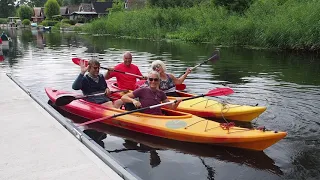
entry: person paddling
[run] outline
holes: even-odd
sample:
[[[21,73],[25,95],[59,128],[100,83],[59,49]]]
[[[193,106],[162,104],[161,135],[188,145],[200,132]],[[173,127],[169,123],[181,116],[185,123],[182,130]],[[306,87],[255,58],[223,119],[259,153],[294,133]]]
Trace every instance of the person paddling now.
[[[109,69],[105,75],[105,80],[109,79],[113,77],[115,77],[117,81],[117,85],[120,89],[131,90],[135,90],[136,88],[136,82],[137,77],[113,71],[114,70],[116,70],[133,74],[143,77],[140,79],[145,79],[145,78],[142,74],[139,69],[136,65],[132,64],[132,54],[128,51],[123,54],[123,63],[121,63],[117,65],[113,68],[107,68]]]
[[[149,87],[144,87],[137,89],[134,91],[126,94],[121,97],[121,101],[128,103],[133,103],[136,108],[145,107],[156,105],[161,103],[169,102],[168,98],[167,97],[163,91],[159,90],[160,76],[160,74],[156,71],[152,71],[148,73],[148,78],[147,80],[149,84]],[[144,113],[156,115],[163,115],[161,110],[161,106],[156,108],[150,109],[143,111]],[[167,105],[165,106],[172,109],[176,109],[179,104],[182,100],[177,98],[177,102],[172,104]],[[135,99],[135,98],[139,98],[139,101]]]
[[[79,90],[81,89],[84,95],[88,95],[92,94],[105,92],[105,95],[98,96],[88,97],[84,100],[91,102],[104,105],[109,107],[120,108],[123,103],[120,99],[115,101],[114,103],[107,97],[111,92],[109,88],[108,89],[107,84],[103,75],[99,73],[100,65],[100,63],[96,60],[91,60],[88,62],[88,66],[85,65],[84,61],[80,61],[80,65],[81,71],[77,78],[74,82],[72,86],[73,90]],[[84,74],[88,71],[86,75]]]

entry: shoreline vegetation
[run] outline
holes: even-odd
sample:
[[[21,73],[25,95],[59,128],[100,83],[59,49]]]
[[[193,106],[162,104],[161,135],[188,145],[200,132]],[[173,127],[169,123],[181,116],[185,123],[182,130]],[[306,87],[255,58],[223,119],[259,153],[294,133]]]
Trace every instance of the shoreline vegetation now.
[[[319,52],[320,48],[320,13],[317,12],[320,8],[320,1],[316,0],[257,0],[241,14],[229,11],[222,7],[215,6],[210,3],[202,3],[189,7],[172,7],[166,8],[152,7],[148,6],[142,9],[132,10],[113,11],[106,17],[95,20],[81,27],[76,29],[80,31],[92,34],[109,34],[123,37],[142,38],[155,40],[170,39],[175,39],[189,42],[202,43],[211,43],[217,46],[240,46],[253,47],[300,51],[310,51]]]

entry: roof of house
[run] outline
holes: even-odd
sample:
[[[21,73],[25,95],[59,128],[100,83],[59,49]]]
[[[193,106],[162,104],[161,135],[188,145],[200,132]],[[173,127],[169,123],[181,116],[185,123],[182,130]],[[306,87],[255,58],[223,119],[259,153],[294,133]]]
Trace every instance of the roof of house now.
[[[107,9],[110,8],[112,8],[112,2],[93,2],[92,4],[95,11],[96,12],[99,14],[105,14],[107,13]]]
[[[63,6],[65,7],[60,7],[60,15],[67,15],[68,14],[67,11],[67,6]]]
[[[67,13],[70,14],[74,12],[79,11],[79,5],[69,5],[67,8]]]
[[[43,17],[44,15],[44,10],[43,12],[44,8],[40,7],[35,7],[33,8],[34,14],[34,16],[37,17]]]
[[[91,12],[93,8],[92,9],[92,4],[86,3],[81,3],[79,7],[79,11],[87,12]]]

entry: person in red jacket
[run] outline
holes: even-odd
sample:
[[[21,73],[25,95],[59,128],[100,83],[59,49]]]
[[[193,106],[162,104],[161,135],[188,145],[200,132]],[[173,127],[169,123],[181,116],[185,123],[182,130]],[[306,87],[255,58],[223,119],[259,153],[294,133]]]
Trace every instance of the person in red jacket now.
[[[138,75],[142,77],[141,79],[144,79],[144,77],[141,73],[139,69],[136,65],[132,64],[132,54],[128,51],[124,53],[123,58],[123,63],[121,63],[117,65],[113,68],[109,68],[109,69],[105,75],[105,79],[111,79],[109,78],[115,77],[117,81],[117,85],[120,89],[131,90],[135,90],[136,88],[137,77],[126,74],[121,73],[113,71],[113,70],[117,70],[133,74]]]

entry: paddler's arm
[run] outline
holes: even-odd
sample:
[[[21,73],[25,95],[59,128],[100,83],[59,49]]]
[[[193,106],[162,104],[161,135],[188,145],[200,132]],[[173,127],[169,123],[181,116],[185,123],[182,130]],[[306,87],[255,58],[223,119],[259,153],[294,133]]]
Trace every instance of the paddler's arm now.
[[[113,68],[108,68],[107,72],[105,73],[104,78],[107,80],[111,78],[113,77],[110,77],[111,72],[115,69]]]
[[[174,80],[172,81],[176,84],[182,84],[188,75],[192,71],[191,68],[187,68],[186,72],[181,76],[182,77],[177,78],[171,74],[168,75]]]
[[[174,110],[178,107],[179,103],[183,100],[179,98],[175,99],[178,101],[176,102],[175,103],[166,105],[165,107],[166,107]],[[164,103],[169,102],[169,101],[170,100],[166,99],[162,102]]]
[[[124,103],[133,103],[135,107],[139,108],[140,106],[141,108],[141,103],[133,98],[135,98],[135,97],[133,93],[134,92],[129,92],[131,93],[128,93],[122,96],[121,99]]]
[[[84,61],[80,61],[79,66],[80,64],[80,71],[81,69],[80,73],[72,85],[72,89],[76,90],[80,90],[82,87],[82,83],[84,76],[84,75],[88,69],[88,66],[85,65]]]

